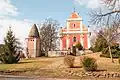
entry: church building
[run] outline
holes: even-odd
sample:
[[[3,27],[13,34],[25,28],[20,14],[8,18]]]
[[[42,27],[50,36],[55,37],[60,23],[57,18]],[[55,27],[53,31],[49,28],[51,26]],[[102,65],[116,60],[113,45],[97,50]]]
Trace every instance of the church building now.
[[[59,35],[60,33],[60,50],[68,50],[68,48],[72,48],[72,46],[75,46],[78,42],[82,44],[80,45],[82,45],[84,49],[89,49],[90,47],[90,35],[89,28],[87,27],[83,24],[83,20],[82,17],[80,17],[78,13],[74,11],[67,20],[66,22],[66,26],[63,28],[61,28]],[[40,49],[40,37],[39,32],[37,28],[36,24],[34,24],[31,29],[29,33],[28,38],[25,39],[27,48],[26,50],[28,58],[29,57],[37,57],[41,56]]]
[[[83,24],[83,20],[81,16],[80,17],[78,13],[74,11],[75,12],[71,13],[70,17],[68,18],[66,22],[66,26],[62,28],[61,26],[60,35],[60,50],[68,50],[68,48],[72,48],[72,46],[75,46],[78,42],[82,44],[80,45],[82,45],[84,49],[89,49],[90,47],[90,35],[89,28],[87,27]]]

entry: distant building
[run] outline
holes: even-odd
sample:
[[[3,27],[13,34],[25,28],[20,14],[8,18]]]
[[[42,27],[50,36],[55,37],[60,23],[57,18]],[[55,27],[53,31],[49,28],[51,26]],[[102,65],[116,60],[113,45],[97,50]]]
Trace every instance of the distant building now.
[[[41,55],[40,52],[40,38],[38,30],[36,24],[34,24],[31,29],[29,33],[29,35],[27,39],[26,37],[26,42],[27,48],[26,49],[26,53],[28,57],[39,57]]]
[[[61,28],[60,33],[60,49],[63,50],[68,50],[68,48],[70,48],[74,45],[75,45],[79,42],[80,42],[82,46],[86,49],[90,48],[90,40],[89,36],[90,38],[89,28],[87,27],[83,24],[83,20],[82,17],[80,17],[78,13],[74,11],[67,20],[66,22],[66,26],[63,28]]]

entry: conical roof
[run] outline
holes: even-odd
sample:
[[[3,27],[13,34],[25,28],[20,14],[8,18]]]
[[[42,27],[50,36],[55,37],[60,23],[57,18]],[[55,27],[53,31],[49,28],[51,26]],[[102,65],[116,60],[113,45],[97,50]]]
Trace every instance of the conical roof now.
[[[39,37],[39,34],[36,24],[34,24],[31,29],[29,33],[29,37]]]

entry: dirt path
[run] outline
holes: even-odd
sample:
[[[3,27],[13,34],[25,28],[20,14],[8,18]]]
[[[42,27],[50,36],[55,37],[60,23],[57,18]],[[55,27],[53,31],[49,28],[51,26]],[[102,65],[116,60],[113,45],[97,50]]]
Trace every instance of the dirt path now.
[[[50,65],[46,66],[45,68],[53,69],[58,68],[65,68],[66,66],[64,64],[64,57],[58,57],[60,58],[55,58],[54,62]],[[80,60],[80,56],[76,56],[78,57],[75,57],[75,66],[79,66],[80,65],[80,61],[78,60]]]
[[[63,61],[64,57],[59,57],[61,58],[55,58],[54,62],[50,65],[46,66],[45,68],[53,69],[57,68],[64,67],[64,65]]]

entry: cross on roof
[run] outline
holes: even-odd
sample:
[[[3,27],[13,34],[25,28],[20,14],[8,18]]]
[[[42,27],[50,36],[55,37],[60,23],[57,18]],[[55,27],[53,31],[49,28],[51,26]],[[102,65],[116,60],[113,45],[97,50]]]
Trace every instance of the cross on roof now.
[[[74,7],[74,12],[76,12],[75,9]]]

